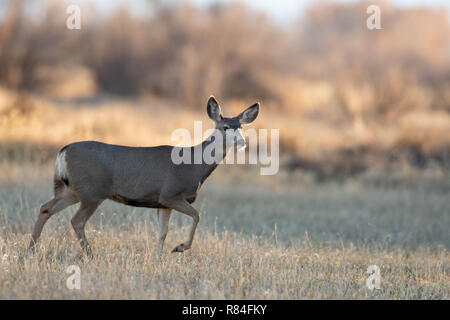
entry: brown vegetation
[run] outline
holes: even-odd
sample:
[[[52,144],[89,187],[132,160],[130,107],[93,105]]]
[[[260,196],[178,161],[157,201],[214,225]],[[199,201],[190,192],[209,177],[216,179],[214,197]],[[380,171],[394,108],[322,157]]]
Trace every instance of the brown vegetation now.
[[[448,53],[450,30],[445,10],[419,9],[397,9],[388,2],[382,2],[382,30],[368,30],[365,25],[367,3],[314,5],[294,25],[278,27],[269,18],[242,5],[215,5],[203,10],[188,4],[170,5],[159,2],[149,4],[149,13],[136,17],[123,8],[103,17],[93,8],[83,8],[82,29],[75,31],[66,29],[63,5],[52,2],[41,8],[41,17],[28,17],[23,0],[8,1],[4,16],[0,21],[0,84],[5,87],[0,93],[2,143],[37,141],[59,144],[71,139],[94,138],[126,143],[151,145],[161,140],[154,138],[141,141],[134,132],[120,132],[120,139],[108,139],[106,131],[119,133],[110,117],[120,118],[121,111],[107,110],[83,123],[73,113],[67,134],[57,133],[47,116],[56,119],[67,111],[59,111],[61,104],[73,106],[96,106],[104,93],[133,97],[124,103],[134,109],[135,96],[144,96],[170,103],[156,103],[161,108],[187,108],[197,117],[197,112],[203,112],[206,98],[212,93],[232,108],[256,100],[262,101],[263,110],[260,128],[279,128],[283,153],[292,155],[289,162],[291,169],[302,163],[315,163],[306,167],[329,171],[358,172],[377,163],[383,168],[399,161],[418,167],[437,165],[448,169],[450,148],[450,59]],[[46,129],[40,130],[29,123],[21,128],[17,113],[24,117],[26,113],[38,116],[37,120],[25,120]],[[153,136],[159,128],[148,121],[148,135]],[[89,134],[74,134],[74,130],[91,130]],[[45,138],[45,132],[51,132],[51,139]],[[149,109],[154,113],[155,107],[150,104]],[[46,111],[44,104],[52,107]]]
[[[104,16],[94,7],[82,7],[82,30],[66,30],[63,1],[42,1],[42,6],[29,10],[27,0],[9,0],[0,19],[0,298],[53,298],[280,299],[327,298],[340,299],[449,299],[449,272],[450,108],[450,39],[448,18],[444,9],[398,9],[389,2],[376,2],[382,6],[382,30],[369,31],[365,24],[367,2],[333,4],[321,2],[310,7],[293,25],[276,26],[268,17],[241,4],[219,4],[202,9],[189,4],[168,4],[164,1],[149,1],[149,10],[136,17],[124,7]],[[95,139],[110,143],[140,146],[171,144],[171,132],[182,127],[193,129],[193,120],[204,120],[204,126],[212,126],[205,113],[206,100],[212,93],[222,102],[225,115],[235,114],[258,99],[262,108],[254,128],[280,129],[281,171],[275,176],[260,176],[256,166],[220,166],[203,187],[195,206],[203,213],[193,250],[181,255],[164,255],[162,265],[157,264],[155,250],[157,237],[152,211],[105,202],[88,224],[87,235],[94,247],[94,258],[90,262],[72,261],[79,247],[69,225],[73,207],[49,220],[34,255],[23,256],[40,205],[50,198],[55,155],[59,147],[74,141]],[[170,248],[186,236],[185,218],[174,213],[166,246]],[[65,287],[67,266],[78,263],[82,271],[82,290],[72,292]],[[367,266],[374,264],[381,266],[381,290],[369,291],[365,285]]]
[[[90,261],[74,260],[80,249],[70,223],[76,205],[54,216],[45,228],[35,253],[20,262],[30,239],[31,229],[43,200],[51,198],[53,160],[42,163],[35,161],[16,162],[3,160],[0,164],[0,299],[270,299],[449,299],[450,235],[447,231],[450,221],[448,196],[449,180],[426,172],[419,176],[365,174],[342,183],[329,181],[318,184],[308,175],[282,171],[276,176],[260,176],[255,169],[248,171],[225,165],[218,168],[204,186],[195,205],[203,213],[193,248],[182,254],[169,254],[169,250],[185,238],[188,232],[189,218],[173,212],[162,264],[157,263],[157,231],[155,210],[129,207],[106,200],[90,220],[86,231],[93,248],[94,257]],[[67,267],[75,264],[81,268],[81,290],[70,290],[66,287]],[[381,270],[381,289],[371,291],[366,286],[368,265],[378,265]]]

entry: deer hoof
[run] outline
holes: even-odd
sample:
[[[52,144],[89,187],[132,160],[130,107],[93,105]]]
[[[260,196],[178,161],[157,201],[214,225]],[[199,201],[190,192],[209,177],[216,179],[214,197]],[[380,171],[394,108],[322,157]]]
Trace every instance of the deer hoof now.
[[[183,243],[175,247],[172,251],[172,253],[177,252],[182,252],[190,248],[188,247]]]

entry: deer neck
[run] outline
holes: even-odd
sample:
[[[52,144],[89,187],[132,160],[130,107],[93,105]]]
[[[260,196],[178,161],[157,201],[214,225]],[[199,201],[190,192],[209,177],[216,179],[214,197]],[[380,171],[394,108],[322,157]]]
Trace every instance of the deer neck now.
[[[194,152],[202,152],[202,162],[198,165],[201,176],[201,183],[216,169],[218,165],[226,156],[231,149],[231,147],[226,145],[224,140],[222,144],[212,133],[208,138],[198,145],[194,146]],[[205,149],[207,154],[211,154],[210,150],[214,150],[212,154],[214,161],[205,162]]]

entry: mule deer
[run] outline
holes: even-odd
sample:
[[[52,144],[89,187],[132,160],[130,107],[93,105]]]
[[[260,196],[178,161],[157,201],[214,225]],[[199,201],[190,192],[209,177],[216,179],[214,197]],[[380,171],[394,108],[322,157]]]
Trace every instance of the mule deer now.
[[[199,213],[192,205],[202,184],[218,165],[218,161],[211,164],[204,162],[174,164],[171,157],[174,146],[138,147],[119,146],[92,141],[71,143],[62,148],[57,155],[54,178],[54,198],[41,206],[38,218],[35,224],[29,248],[33,248],[40,235],[45,224],[51,216],[69,206],[80,202],[80,207],[71,220],[72,225],[82,248],[88,255],[92,255],[85,233],[85,224],[102,202],[108,199],[131,206],[153,208],[157,208],[159,240],[158,247],[158,255],[160,259],[167,233],[169,220],[172,208],[191,217],[193,221],[187,241],[175,247],[172,252],[182,252],[191,248],[199,218]],[[196,148],[203,148],[221,142],[222,152],[216,153],[223,159],[231,147],[245,147],[245,141],[240,131],[241,125],[250,123],[256,119],[259,111],[259,104],[257,103],[248,108],[236,117],[230,118],[223,117],[218,103],[212,95],[207,102],[207,114],[215,124],[215,133],[219,132],[223,140],[209,138],[196,146],[178,148],[193,155]]]

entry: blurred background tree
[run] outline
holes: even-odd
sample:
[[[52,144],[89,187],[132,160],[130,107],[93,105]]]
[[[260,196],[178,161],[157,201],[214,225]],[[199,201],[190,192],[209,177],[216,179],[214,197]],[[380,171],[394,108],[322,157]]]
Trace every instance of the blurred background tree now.
[[[92,5],[82,6],[82,29],[75,31],[65,28],[65,2],[45,1],[4,0],[0,4],[0,87],[18,94],[11,105],[0,109],[24,112],[33,105],[29,95],[62,99],[75,99],[105,95],[124,98],[148,97],[170,100],[173,104],[195,111],[203,111],[205,98],[213,94],[225,102],[261,100],[269,117],[261,126],[276,126],[284,128],[283,149],[303,156],[312,154],[312,149],[330,151],[353,149],[387,150],[397,147],[412,150],[417,157],[437,157],[448,164],[450,137],[450,34],[448,8],[401,8],[388,1],[380,1],[382,30],[368,30],[366,8],[373,2],[320,2],[311,4],[291,23],[277,23],[266,14],[240,3],[211,2],[209,6],[200,7],[188,2],[148,1],[137,15],[126,4],[106,13]],[[280,111],[285,119],[280,121]]]

